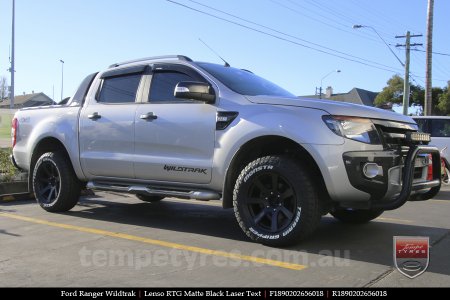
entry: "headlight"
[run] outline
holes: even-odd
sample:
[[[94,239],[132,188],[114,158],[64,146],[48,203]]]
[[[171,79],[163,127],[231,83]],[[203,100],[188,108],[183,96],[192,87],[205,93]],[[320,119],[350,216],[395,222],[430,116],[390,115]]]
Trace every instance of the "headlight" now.
[[[380,138],[373,122],[369,119],[355,117],[343,116],[331,116],[327,115],[322,117],[323,120],[330,130],[336,134],[343,137],[365,143],[370,144],[381,144]]]

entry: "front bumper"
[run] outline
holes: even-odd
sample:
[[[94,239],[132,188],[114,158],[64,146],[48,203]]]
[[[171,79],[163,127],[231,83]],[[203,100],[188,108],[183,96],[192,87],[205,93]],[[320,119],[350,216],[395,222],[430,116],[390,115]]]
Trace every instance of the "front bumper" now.
[[[403,205],[407,200],[426,200],[432,198],[439,192],[441,183],[440,178],[440,155],[439,151],[436,147],[421,145],[411,145],[405,158],[397,151],[367,151],[347,152],[343,154],[344,163],[350,183],[353,187],[370,195],[369,204],[369,208],[374,208],[386,210],[390,210],[395,209]],[[379,166],[380,171],[374,178],[369,178],[363,174],[363,168],[366,163],[373,163]],[[431,154],[433,175],[431,179],[427,178],[428,164],[428,155]]]

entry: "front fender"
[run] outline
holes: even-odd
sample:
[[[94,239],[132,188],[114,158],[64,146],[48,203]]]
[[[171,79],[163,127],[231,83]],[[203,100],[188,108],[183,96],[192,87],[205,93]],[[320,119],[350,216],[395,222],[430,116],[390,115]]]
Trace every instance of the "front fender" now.
[[[331,131],[322,120],[322,116],[328,114],[323,110],[298,107],[290,107],[259,104],[256,110],[253,106],[251,111],[247,112],[245,110],[240,112],[238,118],[224,131],[217,131],[216,144],[213,165],[213,172],[212,187],[219,190],[223,188],[227,171],[233,159],[244,145],[248,142],[257,138],[267,136],[278,136],[286,138],[300,145],[312,144],[329,145],[329,144],[340,145],[344,143],[344,139]]]

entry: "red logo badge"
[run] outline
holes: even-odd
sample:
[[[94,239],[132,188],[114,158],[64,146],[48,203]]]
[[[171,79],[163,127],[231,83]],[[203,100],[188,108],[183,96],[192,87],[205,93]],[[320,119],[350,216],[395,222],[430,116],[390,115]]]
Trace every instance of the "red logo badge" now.
[[[410,278],[414,278],[418,276],[423,273],[427,269],[429,262],[429,237],[416,237],[398,236],[394,236],[394,262],[397,269],[404,275]]]

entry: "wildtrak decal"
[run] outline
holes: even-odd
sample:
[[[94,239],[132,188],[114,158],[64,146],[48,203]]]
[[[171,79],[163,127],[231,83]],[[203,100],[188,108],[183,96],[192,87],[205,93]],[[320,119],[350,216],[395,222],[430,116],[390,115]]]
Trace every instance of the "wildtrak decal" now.
[[[201,168],[184,167],[178,166],[164,165],[164,170],[169,171],[181,172],[194,173],[204,174],[207,175],[207,169]]]

